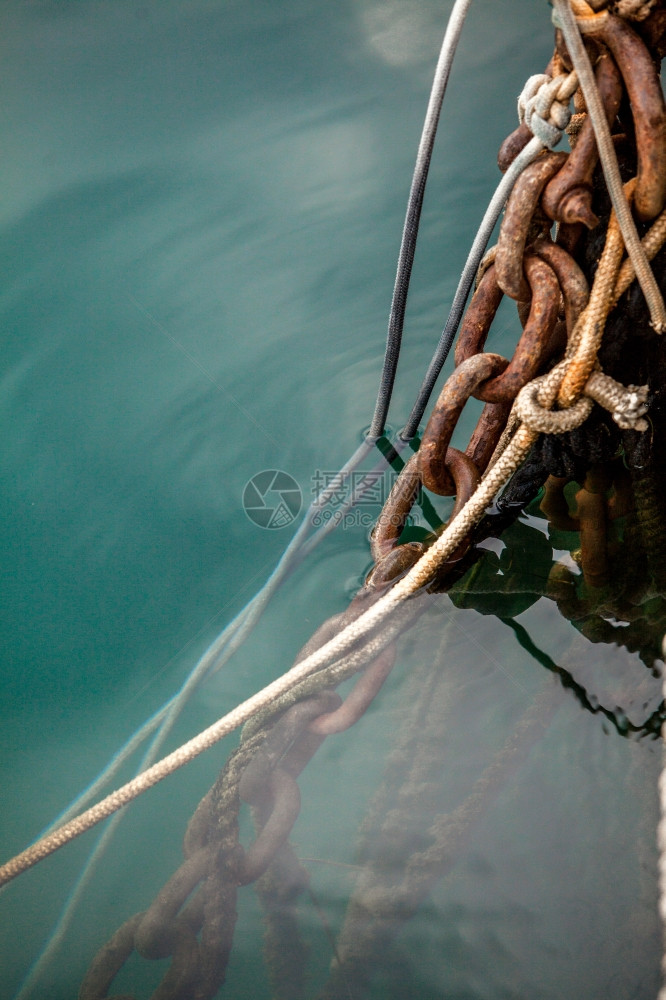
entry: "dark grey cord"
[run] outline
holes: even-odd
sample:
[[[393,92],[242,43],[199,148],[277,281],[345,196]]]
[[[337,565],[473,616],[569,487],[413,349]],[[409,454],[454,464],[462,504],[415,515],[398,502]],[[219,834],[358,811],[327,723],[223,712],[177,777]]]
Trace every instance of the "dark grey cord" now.
[[[386,350],[375,410],[368,434],[370,438],[378,438],[383,434],[397,369],[404,323],[405,311],[426,182],[443,99],[447,85],[453,60],[463,25],[471,0],[455,0],[447,26],[436,69],[416,160],[403,231],[389,320]]]

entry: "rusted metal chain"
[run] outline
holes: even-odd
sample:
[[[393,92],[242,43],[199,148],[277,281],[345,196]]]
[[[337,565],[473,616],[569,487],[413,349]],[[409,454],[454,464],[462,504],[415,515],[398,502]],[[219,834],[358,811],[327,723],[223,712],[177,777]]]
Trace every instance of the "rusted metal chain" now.
[[[233,755],[213,788],[202,800],[189,823],[183,842],[184,862],[168,881],[147,910],[129,919],[97,953],[82,983],[79,994],[80,1000],[107,1000],[114,979],[134,951],[149,959],[172,958],[169,967],[151,1000],[172,1000],[179,997],[196,997],[200,1000],[211,1000],[223,982],[235,924],[239,861],[243,857],[238,840],[238,784],[242,768],[255,747],[247,747]]]
[[[441,495],[452,495],[456,492],[454,483],[447,470],[447,455],[452,434],[464,406],[482,383],[492,376],[506,370],[508,361],[497,354],[476,354],[458,365],[444,386],[424,433],[419,450],[419,466],[423,483],[429,489]],[[475,470],[478,481],[479,470]]]
[[[554,272],[558,280],[564,304],[567,334],[571,336],[579,317],[589,300],[589,285],[580,267],[573,258],[564,248],[545,237],[537,240],[530,248],[531,252],[545,261]]]
[[[527,277],[528,298],[531,294],[529,309],[524,328],[511,360],[504,370],[482,382],[474,391],[475,397],[487,402],[511,402],[523,386],[540,371],[553,354],[553,336],[558,317],[561,291],[557,278],[551,267],[542,260],[530,254],[524,260],[524,270]],[[455,359],[462,364],[464,359],[475,356],[483,348],[485,339],[473,339],[474,330],[465,327],[461,333]]]
[[[666,199],[666,109],[657,67],[644,42],[625,20],[605,11],[590,18],[580,17],[577,23],[584,36],[601,40],[609,49],[622,75],[632,109],[638,158],[634,207],[640,221],[651,221],[663,210]]]
[[[599,481],[597,470],[591,469],[575,496],[579,526],[581,554],[581,566],[585,582],[590,586],[599,587],[608,582],[609,574],[609,567],[607,543],[608,530],[607,509],[604,493],[608,487],[608,482]]]
[[[496,280],[501,290],[515,300],[524,301],[530,299],[530,291],[523,275],[523,265],[525,246],[537,206],[546,183],[560,170],[566,161],[568,154],[551,152],[542,155],[525,169],[516,183],[508,200],[499,236],[495,258]]]
[[[370,541],[372,559],[377,564],[395,548],[421,488],[422,482],[417,455],[412,455],[401,471],[391,490],[380,515],[372,531]]]
[[[555,221],[571,224],[580,222],[592,230],[600,221],[591,208],[593,175],[598,161],[597,143],[591,118],[586,115],[576,140],[575,147],[560,170],[546,185],[542,200],[544,211]],[[613,124],[621,103],[623,91],[621,76],[614,60],[607,52],[600,56],[595,68],[595,80],[609,128]]]
[[[582,41],[576,18],[573,14],[568,0],[552,0],[556,20],[564,35],[569,52],[574,64],[593,125],[602,166],[612,204],[616,212],[626,248],[636,270],[636,274],[648,304],[653,328],[659,333],[666,329],[666,311],[662,297],[644,253],[623,191],[622,184],[604,109],[598,94],[590,61]],[[605,12],[597,17],[609,17]],[[575,1],[580,7],[580,0]]]

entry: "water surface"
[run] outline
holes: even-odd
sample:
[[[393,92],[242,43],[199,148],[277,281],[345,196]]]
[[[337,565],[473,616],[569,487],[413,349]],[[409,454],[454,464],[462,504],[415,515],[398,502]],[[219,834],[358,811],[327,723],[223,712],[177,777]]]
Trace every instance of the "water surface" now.
[[[23,848],[93,777],[137,726],[172,694],[207,645],[266,579],[294,529],[262,531],[245,516],[240,499],[247,480],[263,469],[286,470],[310,499],[316,475],[334,472],[354,449],[372,414],[406,198],[432,73],[450,4],[247,0],[10,2],[2,10],[4,148],[0,207],[4,362],[0,392],[3,428],[2,851],[4,858]],[[362,725],[327,742],[301,779],[303,810],[292,839],[299,856],[310,859],[313,889],[334,932],[340,928],[355,874],[359,823],[383,779],[397,731],[416,724],[407,712],[430,682],[442,721],[421,722],[440,773],[439,807],[454,810],[536,698],[552,691],[547,727],[474,825],[467,845],[416,918],[402,929],[363,996],[471,999],[648,997],[656,988],[658,960],[654,850],[656,743],[626,739],[564,689],[497,618],[455,608],[442,596],[428,608],[418,637],[405,637],[396,671]],[[472,9],[450,87],[429,183],[398,380],[390,417],[394,429],[405,420],[440,331],[470,240],[497,178],[496,148],[515,123],[514,100],[528,74],[543,71],[552,45],[547,6],[528,0],[480,0]],[[76,916],[67,943],[32,995],[54,999],[74,996],[91,955],[124,919],[146,905],[178,864],[185,821],[234,745],[232,737],[134,806]],[[284,670],[319,622],[343,608],[370,562],[366,527],[360,524],[333,535],[285,585],[255,632],[225,671],[197,692],[169,741],[173,747]],[[41,948],[93,843],[90,836],[20,878],[0,899],[3,927],[1,996],[12,998]],[[261,956],[261,915],[251,890],[244,891],[225,996],[270,996]],[[534,640],[555,662],[601,666],[611,650],[585,644],[545,598],[519,618]],[[333,952],[320,912],[306,901],[302,920],[311,945],[311,997],[323,986]],[[137,961],[122,989],[146,989],[156,976]],[[646,714],[632,689],[608,692],[596,673],[587,683]],[[495,334],[494,350],[511,352],[517,329],[508,320]]]

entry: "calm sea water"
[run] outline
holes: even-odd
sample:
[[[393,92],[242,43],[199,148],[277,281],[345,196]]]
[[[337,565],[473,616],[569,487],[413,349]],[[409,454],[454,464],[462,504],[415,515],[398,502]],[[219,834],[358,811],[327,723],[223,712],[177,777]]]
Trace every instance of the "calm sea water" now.
[[[294,530],[257,528],[242,510],[243,486],[262,469],[284,469],[309,499],[316,481],[340,468],[371,419],[407,192],[431,78],[450,3],[275,0],[9,2],[0,11],[3,142],[0,235],[2,270],[2,655],[0,842],[4,859],[24,847],[90,782],[120,744],[176,690],[207,645],[265,580]],[[543,731],[493,792],[425,904],[371,971],[364,997],[473,999],[648,998],[657,989],[659,953],[655,850],[657,743],[625,739],[560,685],[497,618],[459,609],[440,596],[401,647],[397,668],[370,713],[350,733],[329,739],[301,779],[303,809],[291,841],[310,868],[318,907],[305,899],[301,919],[311,948],[310,997],[325,983],[333,951],[324,923],[339,931],[356,872],[359,823],[380,786],[391,802],[396,734],[422,730],[429,793],[410,802],[409,822],[426,827],[432,800],[444,811],[456,808],[536,699],[543,699]],[[406,417],[441,328],[474,229],[496,180],[495,149],[515,124],[514,100],[528,74],[542,71],[550,51],[549,8],[532,0],[477,0],[466,29],[448,95],[429,185],[391,422],[396,429]],[[231,738],[133,806],[78,909],[66,941],[30,995],[55,1000],[74,996],[92,954],[128,916],[146,906],[179,862],[184,824],[236,741]],[[323,619],[343,608],[370,562],[366,525],[338,530],[285,584],[252,636],[227,667],[195,694],[169,741],[174,747],[288,667],[300,646]],[[49,934],[94,841],[91,834],[16,881],[1,896],[0,997],[13,997]],[[589,646],[544,599],[519,617],[533,642],[581,678],[591,694],[641,721],[656,703],[643,669],[615,649]],[[271,996],[261,954],[262,918],[251,888],[242,892],[236,943],[223,996]],[[117,991],[147,990],[157,974],[137,961]],[[511,351],[516,321],[506,321],[494,349]],[[378,840],[376,817],[365,841]]]

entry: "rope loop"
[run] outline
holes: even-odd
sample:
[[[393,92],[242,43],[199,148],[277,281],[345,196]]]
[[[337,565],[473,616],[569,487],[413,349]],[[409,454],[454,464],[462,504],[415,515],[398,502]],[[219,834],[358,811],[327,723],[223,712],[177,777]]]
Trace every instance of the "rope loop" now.
[[[527,105],[534,99],[538,91],[542,85],[549,83],[553,79],[547,74],[536,74],[529,77],[525,83],[522,91],[518,98],[517,106],[518,116],[520,124],[525,123],[526,111]]]
[[[611,414],[614,421],[620,428],[629,430],[644,431],[648,430],[648,422],[643,418],[647,411],[648,386],[623,385],[604,373],[599,371],[592,373],[585,386],[585,394],[605,408]]]
[[[535,74],[528,79],[518,100],[518,115],[520,123],[526,125],[534,135],[549,149],[554,148],[560,141],[571,117],[569,102],[578,85],[577,73],[573,72],[568,74],[561,74],[553,78],[546,74]]]
[[[563,434],[581,425],[588,418],[594,401],[611,413],[613,419],[621,429],[644,432],[648,429],[648,424],[644,417],[647,412],[648,386],[623,385],[601,371],[595,371],[589,377],[584,387],[584,394],[575,402],[561,410],[550,410],[539,393],[552,381],[550,377],[553,373],[532,381],[521,390],[514,405],[514,414],[535,432],[547,434]]]
[[[588,396],[583,396],[576,402],[564,410],[551,410],[542,406],[538,400],[538,396],[541,380],[536,379],[529,383],[519,392],[514,405],[514,414],[534,432],[548,434],[563,434],[580,426],[589,415],[592,409],[593,401]]]

